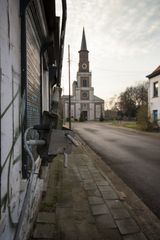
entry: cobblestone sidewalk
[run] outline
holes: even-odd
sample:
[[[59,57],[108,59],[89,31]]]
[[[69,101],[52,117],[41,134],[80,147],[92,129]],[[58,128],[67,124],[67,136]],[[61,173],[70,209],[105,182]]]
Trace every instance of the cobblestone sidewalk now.
[[[80,146],[70,155],[69,159],[68,168],[63,168],[63,157],[60,156],[56,158],[50,166],[50,175],[46,195],[42,201],[40,210],[33,233],[32,239],[44,240],[48,239],[63,240],[142,240],[152,239],[159,240],[160,236],[148,237],[145,232],[143,233],[140,226],[134,219],[129,209],[124,203],[124,200],[113,187],[110,181],[104,173],[102,173],[94,159],[88,154],[84,147]]]

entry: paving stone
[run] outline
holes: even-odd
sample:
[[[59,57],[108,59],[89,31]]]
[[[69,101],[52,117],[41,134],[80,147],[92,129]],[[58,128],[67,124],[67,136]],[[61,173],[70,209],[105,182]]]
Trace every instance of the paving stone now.
[[[105,200],[105,201],[109,208],[115,209],[119,208],[123,208],[123,205],[121,201],[116,199],[117,200]]]
[[[101,181],[96,181],[96,184],[99,186],[105,186],[110,184],[106,181],[104,180],[103,180]]]
[[[99,172],[96,167],[95,168],[92,164],[91,166],[88,166],[89,171],[91,171],[93,173],[99,173]]]
[[[97,187],[95,183],[85,183],[84,186],[85,190],[88,190],[97,189]]]
[[[107,229],[107,231],[105,230],[106,231],[102,231],[100,232],[102,237],[103,237],[104,240],[122,240],[123,239],[121,235],[117,229]]]
[[[89,205],[87,199],[86,201],[80,200],[82,201],[74,201],[73,205],[74,211],[80,211],[89,212]]]
[[[56,216],[58,216],[58,218],[66,219],[70,219],[73,218],[73,210],[74,209],[70,208],[65,207],[67,208],[57,207],[56,210]]]
[[[40,238],[45,239],[50,239],[55,237],[56,233],[55,225],[53,224],[45,224],[37,223],[36,226],[35,230],[34,228],[33,238],[36,239]]]
[[[102,231],[104,232],[108,230],[108,228],[115,228],[117,227],[113,219],[113,218],[110,213],[106,213],[105,215],[95,216],[96,222],[96,224],[98,228],[102,233]]]
[[[62,220],[58,221],[58,227],[59,237],[58,239],[73,240],[77,239],[78,240],[78,238],[76,226],[73,221],[72,219],[72,221],[68,221],[61,219]],[[54,238],[56,239],[58,238]]]
[[[102,192],[109,191],[113,191],[113,189],[108,185],[99,185],[98,187],[100,191],[104,191]]]
[[[94,224],[95,222],[95,218],[91,215],[90,211],[86,212],[86,211],[75,210],[74,213],[74,219],[77,224],[80,222],[84,221],[85,220],[89,223],[90,223]]]
[[[67,207],[72,207],[73,206],[72,199],[72,192],[68,191],[70,192],[65,192],[67,191],[63,192],[57,196],[58,202],[58,206],[60,206],[64,208]]]
[[[90,175],[90,172],[87,170],[89,169],[85,170],[81,170],[79,171],[81,175]]]
[[[90,196],[94,196],[101,197],[100,191],[97,189],[96,190],[94,189],[90,190],[87,190],[87,195]]]
[[[78,240],[101,240],[101,238],[98,232],[95,224],[90,224],[86,221],[83,221],[77,224],[78,237]]]
[[[97,205],[91,205],[91,208],[93,215],[99,215],[108,213],[109,211],[105,204],[101,204]]]
[[[105,202],[104,201],[103,198],[94,196],[89,196],[91,197],[88,197],[89,204],[93,205],[97,204],[101,204]]]
[[[93,177],[96,183],[97,182],[103,181],[103,177],[95,176],[97,177]]]
[[[98,187],[101,192],[112,191],[113,191],[113,189],[110,185],[100,186],[102,185],[98,186]],[[104,189],[106,190],[103,190]]]
[[[94,180],[92,179],[88,179],[90,180],[83,180],[83,184],[93,184],[94,182]]]
[[[143,233],[141,233],[143,232],[132,235],[124,236],[123,239],[126,240],[147,240],[147,239]]]
[[[55,213],[49,212],[40,212],[38,213],[37,222],[40,223],[55,223]]]
[[[62,229],[59,233],[58,239],[57,237],[52,240],[56,240],[63,239],[66,240],[78,240],[79,239],[77,233],[77,232],[68,231],[68,232],[63,229],[63,231]],[[45,240],[49,240],[51,239],[47,239]]]
[[[106,192],[101,191],[101,193],[104,199],[107,200],[112,200],[110,199],[114,200],[112,199],[118,199],[118,197],[116,193],[112,190],[108,191],[104,191]]]
[[[61,232],[70,233],[75,233],[77,230],[76,225],[73,219],[70,219],[68,222],[65,218],[65,220],[63,219],[59,219],[58,222],[58,228],[59,228]]]
[[[122,233],[120,234],[125,234],[138,233],[140,230],[138,226],[134,220],[132,219],[125,219],[123,220],[116,220],[116,223],[118,227],[120,232]]]
[[[122,208],[119,208],[115,209],[111,209],[111,213],[112,213],[114,219],[119,219],[130,218],[130,215],[126,209]]]
[[[101,178],[99,179],[103,179],[101,174],[98,172],[92,172],[92,175],[94,179]]]
[[[88,170],[88,166],[80,166],[79,169],[80,172],[83,173],[90,172]]]
[[[89,174],[82,174],[80,173],[82,180],[87,180],[92,179],[91,175]]]

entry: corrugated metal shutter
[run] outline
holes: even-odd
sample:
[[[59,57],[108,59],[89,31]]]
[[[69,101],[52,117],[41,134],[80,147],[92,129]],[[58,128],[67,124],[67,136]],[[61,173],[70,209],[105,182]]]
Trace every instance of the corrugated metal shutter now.
[[[40,108],[41,110],[40,103],[40,47],[37,39],[36,38],[36,34],[32,26],[28,15],[27,22],[27,34],[26,32],[27,38],[27,127],[31,127],[32,126],[40,123]]]
[[[41,95],[40,90],[41,92],[40,79],[40,45],[38,40],[38,36],[36,34],[36,28],[35,28],[33,20],[31,19],[31,15],[29,15],[29,11],[28,9],[27,19],[26,30],[27,42],[26,46],[27,46],[27,94],[27,113],[26,117],[27,123],[27,128],[36,125],[40,124],[40,120],[41,112],[40,114],[41,108],[41,100],[40,102]],[[30,134],[27,136],[31,139],[38,139],[38,135],[36,131],[30,131]],[[38,156],[36,149],[36,146],[32,146],[32,151],[35,161]],[[28,164],[27,169],[30,169],[30,160],[29,158],[27,162]]]

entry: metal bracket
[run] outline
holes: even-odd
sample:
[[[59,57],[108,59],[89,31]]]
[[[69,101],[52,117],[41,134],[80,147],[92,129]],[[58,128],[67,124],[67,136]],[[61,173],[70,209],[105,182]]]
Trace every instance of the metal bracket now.
[[[72,150],[72,145],[78,146],[78,142],[74,139],[74,135],[73,131],[69,130],[62,130],[52,129],[51,132],[50,138],[49,142],[48,155],[53,155],[62,154],[67,153],[65,154],[70,154]]]

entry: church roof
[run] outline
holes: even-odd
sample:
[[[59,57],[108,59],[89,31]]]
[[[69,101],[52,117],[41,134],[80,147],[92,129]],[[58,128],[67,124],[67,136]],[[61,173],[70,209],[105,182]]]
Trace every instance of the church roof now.
[[[94,102],[104,102],[104,100],[94,95]],[[69,97],[69,95],[63,95],[62,98],[63,99],[67,101],[68,101]],[[75,100],[74,99],[74,96],[71,95],[71,99]]]
[[[87,50],[87,46],[86,42],[85,31],[83,27],[82,39],[81,46],[81,50]]]
[[[104,102],[104,100],[94,95],[94,101],[99,101]]]
[[[147,77],[150,79],[150,78],[160,75],[160,64],[152,73],[146,76]]]

